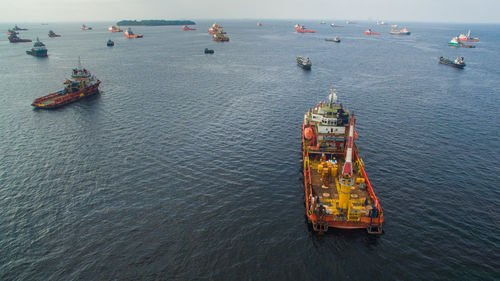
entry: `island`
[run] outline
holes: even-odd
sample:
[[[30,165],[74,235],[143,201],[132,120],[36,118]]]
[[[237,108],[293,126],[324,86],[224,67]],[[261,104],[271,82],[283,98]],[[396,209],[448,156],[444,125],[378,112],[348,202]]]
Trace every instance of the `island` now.
[[[179,25],[195,25],[196,23],[192,21],[188,20],[139,20],[141,21],[133,20],[122,20],[118,22],[117,21],[116,25],[121,26],[158,26]]]

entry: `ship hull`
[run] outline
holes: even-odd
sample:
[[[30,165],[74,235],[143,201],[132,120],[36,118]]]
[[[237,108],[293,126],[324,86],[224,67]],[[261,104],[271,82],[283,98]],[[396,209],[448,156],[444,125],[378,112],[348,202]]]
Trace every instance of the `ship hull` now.
[[[89,97],[95,95],[100,92],[98,88],[101,82],[99,79],[98,82],[93,85],[73,93],[66,93],[63,91],[56,92],[36,99],[33,101],[32,106],[42,109],[55,109],[74,102],[84,98]]]
[[[10,43],[19,43],[32,42],[32,40],[28,39],[13,39],[9,38]]]

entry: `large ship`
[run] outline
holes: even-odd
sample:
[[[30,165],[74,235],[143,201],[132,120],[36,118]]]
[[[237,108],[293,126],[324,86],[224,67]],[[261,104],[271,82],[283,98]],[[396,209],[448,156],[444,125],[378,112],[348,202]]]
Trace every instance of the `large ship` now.
[[[9,40],[11,44],[12,43],[28,42],[32,42],[32,40],[28,39],[22,39],[17,36],[16,33],[13,33],[9,35],[8,40]]]
[[[87,70],[81,66],[80,59],[77,66],[79,67],[73,69],[71,77],[64,82],[65,86],[64,90],[59,91],[36,99],[33,101],[32,106],[43,109],[54,109],[81,99],[99,93],[98,88],[101,82]]]
[[[109,27],[108,30],[110,32],[121,32],[124,30],[120,29],[120,27],[116,25],[113,25]]]
[[[143,35],[134,34],[132,30],[130,29],[132,28],[128,28],[124,33],[127,38],[143,38]]]
[[[27,54],[38,57],[47,57],[47,50],[45,45],[37,38],[37,41],[36,41],[31,49],[26,51]]]
[[[464,57],[458,57],[454,60],[452,60],[445,58],[441,56],[439,61],[442,65],[443,64],[455,67],[461,69],[463,69],[466,65],[465,60],[464,62]]]
[[[304,117],[302,128],[303,171],[304,179],[306,215],[314,230],[322,234],[330,228],[353,229],[366,229],[371,234],[381,234],[384,220],[381,206],[366,172],[355,142],[357,138],[354,115],[337,102],[337,97],[334,89],[332,89],[329,98],[329,102],[321,102],[314,108],[308,110]]]

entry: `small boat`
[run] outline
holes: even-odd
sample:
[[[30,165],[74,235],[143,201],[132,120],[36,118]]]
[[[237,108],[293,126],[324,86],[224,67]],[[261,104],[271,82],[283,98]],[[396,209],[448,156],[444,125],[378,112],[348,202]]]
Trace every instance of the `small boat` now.
[[[26,51],[27,54],[38,57],[47,57],[47,50],[45,45],[37,38],[37,41],[36,41],[31,49]]]
[[[325,38],[325,41],[333,42],[338,43],[342,42],[341,41],[339,37],[337,36],[338,37],[330,38]]]
[[[38,98],[33,101],[32,106],[42,109],[53,109],[99,93],[98,88],[101,82],[87,70],[81,66],[80,59],[79,61],[78,67],[73,69],[71,78],[66,80],[64,90],[58,91],[42,97]]]
[[[110,38],[107,42],[107,46],[110,47],[114,46],[114,40],[113,42]]]
[[[346,24],[357,24],[357,22],[349,20],[346,20]]]
[[[326,24],[326,22],[325,21],[321,21],[320,24]]]
[[[143,35],[140,35],[134,34],[132,30],[130,29],[132,28],[128,28],[124,33],[127,38],[143,38]]]
[[[387,23],[383,21],[377,21],[377,23],[375,24],[380,25],[387,25]]]
[[[300,33],[314,33],[317,31],[313,30],[309,30],[304,26],[302,26],[297,24],[294,26],[297,32]]]
[[[458,36],[453,38],[452,39],[448,44],[449,46],[454,47],[472,48],[475,48],[476,46],[472,44],[466,44],[461,42],[458,38]]]
[[[257,26],[259,26],[259,27],[263,25],[261,24],[263,23],[257,22]]]
[[[306,70],[311,70],[312,64],[312,63],[308,57],[306,58],[299,56],[296,58],[298,66]]]
[[[192,28],[186,25],[182,27],[182,30],[185,31],[196,30],[196,28]]]
[[[472,38],[470,34],[471,34],[470,28],[467,33],[463,34],[460,34],[458,37],[459,40],[462,41],[475,42],[479,42],[479,39],[476,37]]]
[[[214,50],[212,49],[205,48],[204,53],[207,54],[214,54]]]
[[[216,41],[223,42],[227,42],[229,41],[229,37],[225,35],[222,33],[217,33],[213,34],[213,40]]]
[[[441,56],[439,62],[442,64],[448,65],[461,69],[463,69],[466,65],[463,57],[458,57],[454,60],[452,60],[445,58]]]
[[[18,31],[26,31],[29,29],[23,28],[21,28],[16,25],[15,25],[13,29],[11,30]]]
[[[397,27],[398,27],[397,25],[393,25],[391,28],[390,34],[397,35],[409,35],[412,33],[408,31],[407,28],[398,29]]]
[[[55,37],[60,37],[62,36],[55,33],[51,30],[50,30],[48,34],[48,36],[52,38]]]
[[[345,27],[342,25],[338,25],[334,23],[331,23],[330,26],[333,27]]]
[[[11,44],[12,43],[28,42],[32,42],[32,40],[28,39],[22,39],[17,36],[17,34],[11,34],[10,36],[9,34],[8,40],[9,40]]]
[[[380,33],[374,32],[370,30],[372,29],[367,29],[369,30],[365,30],[364,33],[366,35],[380,35]]]
[[[108,30],[110,32],[121,32],[124,30],[120,29],[120,27],[116,25],[113,25],[109,27]]]
[[[87,27],[84,23],[81,27],[81,30],[92,30],[92,27]]]
[[[15,34],[16,35],[20,33],[12,29],[8,29],[6,33],[8,35]]]

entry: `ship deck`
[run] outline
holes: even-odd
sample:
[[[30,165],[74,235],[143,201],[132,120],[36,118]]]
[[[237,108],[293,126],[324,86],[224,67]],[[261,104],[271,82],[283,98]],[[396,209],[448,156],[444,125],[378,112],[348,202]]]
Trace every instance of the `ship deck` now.
[[[326,207],[328,214],[336,214],[339,208],[338,203],[340,186],[338,182],[338,175],[328,175],[323,181],[321,171],[318,170],[319,161],[311,161],[311,181],[314,199],[318,195],[321,203]],[[350,198],[352,202],[359,205],[362,217],[368,217],[372,208],[372,201],[365,185],[360,183],[358,179],[364,178],[360,175],[354,174],[353,180],[354,184],[351,188],[351,193]],[[343,167],[343,163],[338,163],[338,167]],[[340,172],[340,168],[338,168],[338,173]]]

